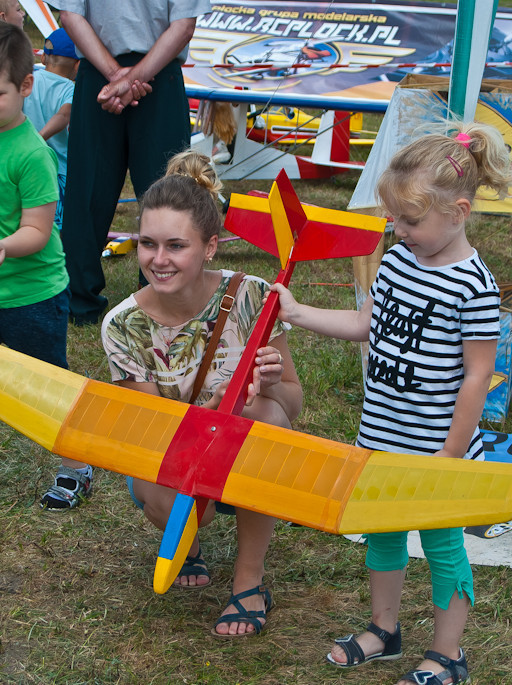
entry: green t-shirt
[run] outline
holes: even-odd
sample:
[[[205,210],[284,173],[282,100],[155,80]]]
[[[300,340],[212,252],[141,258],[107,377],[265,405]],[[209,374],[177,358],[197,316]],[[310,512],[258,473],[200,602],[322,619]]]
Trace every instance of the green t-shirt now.
[[[0,186],[1,190],[0,213],[0,239],[12,235],[20,226],[22,209],[35,207],[56,201],[59,196],[57,177],[57,160],[54,152],[39,135],[28,119],[24,123],[14,128],[0,133]],[[37,303],[53,297],[65,289],[69,281],[65,265],[65,258],[58,229],[54,223],[49,241],[43,249],[36,253],[22,257],[5,259],[0,266],[0,308],[10,308]]]

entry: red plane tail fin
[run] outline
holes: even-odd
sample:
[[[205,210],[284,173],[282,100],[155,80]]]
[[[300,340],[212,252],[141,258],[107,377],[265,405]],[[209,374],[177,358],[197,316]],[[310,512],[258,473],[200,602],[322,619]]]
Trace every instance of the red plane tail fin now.
[[[286,172],[282,170],[279,174],[269,196],[262,192],[252,191],[247,195],[232,194],[228,211],[224,225],[226,229],[248,241],[252,244],[280,259],[283,267],[289,257],[292,262],[319,259],[351,257],[371,254],[375,249],[385,228],[386,220],[371,216],[328,209],[300,203]]]

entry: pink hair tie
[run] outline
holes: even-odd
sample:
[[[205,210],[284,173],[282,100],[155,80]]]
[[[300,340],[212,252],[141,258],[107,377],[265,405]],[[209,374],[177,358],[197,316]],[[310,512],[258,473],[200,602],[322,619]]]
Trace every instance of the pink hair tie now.
[[[459,142],[465,147],[468,149],[471,141],[471,137],[467,134],[460,132],[459,132],[457,136],[453,139],[458,142]]]

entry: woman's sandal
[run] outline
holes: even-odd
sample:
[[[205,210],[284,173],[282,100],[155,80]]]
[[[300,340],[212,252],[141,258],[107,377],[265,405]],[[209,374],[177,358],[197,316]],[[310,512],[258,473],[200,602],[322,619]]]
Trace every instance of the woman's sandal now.
[[[211,583],[211,578],[202,554],[201,548],[199,548],[198,554],[195,556],[188,555],[177,577],[178,578],[184,576],[188,577],[193,576],[208,576],[208,582],[203,584],[189,585],[182,585],[176,582],[173,585],[174,588],[189,590],[197,590],[207,588]]]
[[[249,590],[236,594],[232,594],[226,606],[232,605],[236,608],[237,612],[223,615],[216,621],[211,631],[214,636],[220,638],[228,638],[247,637],[259,635],[266,626],[266,621],[263,625],[260,619],[266,619],[266,614],[272,609],[273,605],[272,599],[269,590],[263,585],[259,585]],[[233,623],[231,622],[251,624],[255,629],[249,632],[232,634],[220,634],[215,629],[220,623]],[[259,611],[247,610],[242,604],[240,600],[258,594],[263,595],[265,605],[265,609]]]
[[[345,652],[347,659],[345,663],[338,662],[333,657],[331,653],[327,654],[327,661],[337,667],[344,668],[356,667],[368,662],[375,660],[394,660],[398,659],[402,656],[401,645],[401,637],[400,624],[397,623],[395,633],[390,633],[386,630],[379,628],[375,623],[370,623],[365,631],[372,633],[384,642],[384,649],[380,652],[370,655],[365,655],[354,634],[341,638],[335,639],[335,643]]]
[[[460,656],[458,660],[451,659],[435,651],[427,650],[424,655],[424,658],[434,661],[445,667],[446,669],[436,675],[432,671],[418,669],[410,671],[400,679],[419,685],[444,685],[444,681],[451,677],[453,685],[461,683],[470,684],[470,679],[464,651],[460,648]]]

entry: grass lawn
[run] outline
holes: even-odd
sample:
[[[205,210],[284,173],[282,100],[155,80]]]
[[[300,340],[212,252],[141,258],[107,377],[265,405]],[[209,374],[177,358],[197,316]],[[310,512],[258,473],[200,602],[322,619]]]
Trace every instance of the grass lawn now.
[[[1,685],[141,685],[328,685],[343,682],[352,685],[392,685],[418,661],[431,639],[433,627],[428,565],[424,560],[412,559],[408,567],[401,617],[405,654],[403,660],[340,672],[324,662],[333,638],[363,629],[371,617],[363,546],[335,536],[278,522],[267,559],[267,580],[277,605],[269,617],[268,629],[258,639],[223,641],[215,639],[209,631],[228,598],[237,544],[233,518],[219,515],[202,536],[202,545],[214,582],[209,588],[196,592],[172,590],[162,597],[152,592],[152,576],[160,535],[131,503],[122,477],[96,468],[94,497],[78,510],[57,515],[39,510],[39,497],[52,478],[59,459],[7,427],[0,426],[0,679]],[[322,337],[296,329],[290,333],[290,345],[305,394],[304,410],[294,426],[298,430],[346,442],[355,440],[363,397],[359,346]],[[507,567],[474,566],[476,604],[470,615],[463,643],[468,655],[473,685],[512,685],[512,570]],[[290,288],[299,300],[322,307],[353,307],[355,303],[351,261],[314,261],[297,266]],[[511,282],[510,217],[474,216],[468,229],[469,237],[500,282]],[[69,361],[72,371],[108,382],[109,378],[98,325],[69,329]],[[212,266],[239,269],[273,280],[278,270],[277,261],[238,239],[221,244]],[[358,178],[349,173],[328,180],[293,182],[301,200],[339,209],[345,208]],[[115,305],[136,288],[137,270],[135,254],[104,261],[110,307]],[[137,204],[120,204],[112,230],[137,231]],[[226,193],[270,188],[270,181],[228,183]],[[501,425],[485,426],[512,432],[510,417]],[[128,182],[122,194],[133,196]]]

